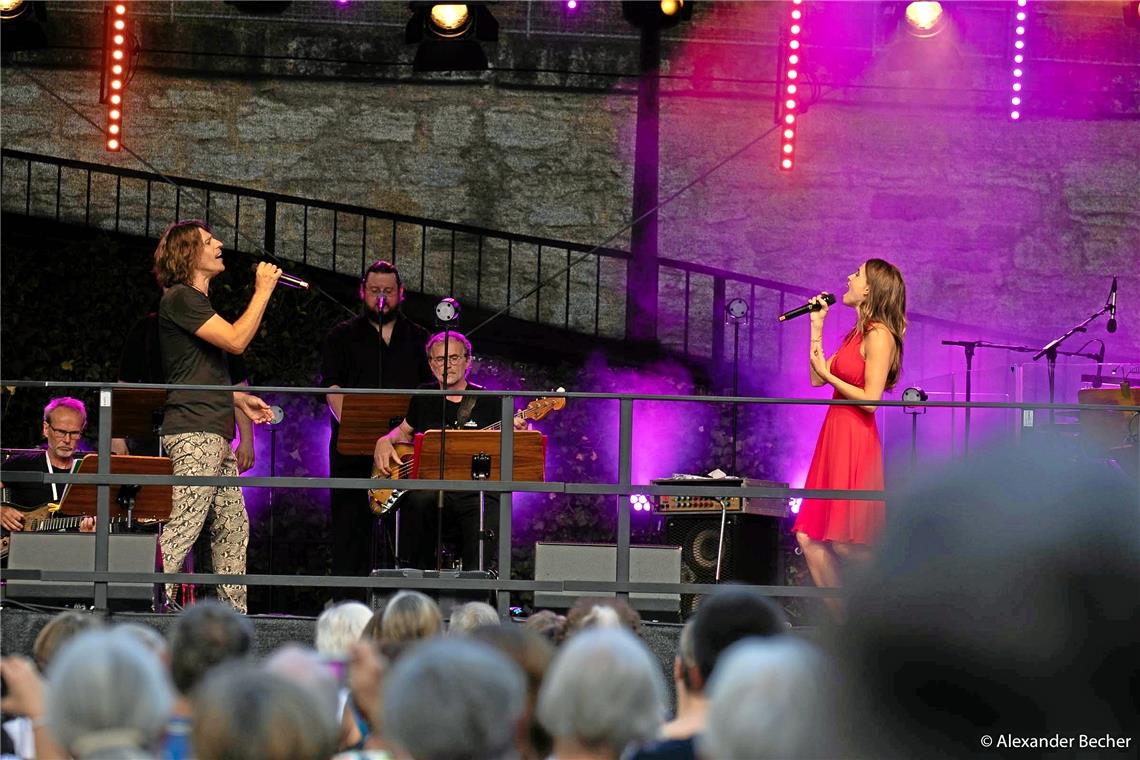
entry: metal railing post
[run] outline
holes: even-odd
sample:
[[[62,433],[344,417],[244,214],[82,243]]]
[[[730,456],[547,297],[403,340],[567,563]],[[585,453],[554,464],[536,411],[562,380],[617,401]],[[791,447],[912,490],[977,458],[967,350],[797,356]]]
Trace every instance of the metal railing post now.
[[[629,494],[619,494],[617,498],[618,514],[616,549],[617,554],[616,579],[618,583],[629,582],[631,517],[630,512],[631,506]],[[631,485],[632,426],[633,398],[622,398],[620,402],[619,431],[619,476],[618,481],[620,485],[627,486]],[[628,593],[619,592],[617,597],[628,600]]]
[[[499,578],[511,579],[511,557],[513,492],[505,491],[500,494],[499,505],[498,556]],[[500,465],[500,480],[505,481],[513,480],[514,396],[507,395],[502,397],[501,408]],[[496,594],[498,614],[504,620],[509,617],[510,591],[502,591]]]
[[[104,483],[97,485],[95,550],[95,558],[94,571],[105,572],[109,569],[110,514],[110,485]],[[112,392],[110,388],[99,388],[99,421],[97,453],[98,457],[98,475],[103,476],[111,474],[110,458],[112,425]],[[108,608],[108,582],[99,580],[94,586],[94,608],[104,610]]]

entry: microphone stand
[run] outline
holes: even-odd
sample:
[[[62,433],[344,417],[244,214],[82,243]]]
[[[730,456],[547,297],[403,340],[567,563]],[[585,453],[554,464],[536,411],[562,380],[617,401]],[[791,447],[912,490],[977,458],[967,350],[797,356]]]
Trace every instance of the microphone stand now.
[[[439,467],[438,478],[444,481],[445,475],[446,442],[448,425],[446,417],[448,400],[445,392],[441,399],[441,425]],[[437,572],[442,571],[442,528],[445,494],[441,488],[437,493],[436,567]],[[450,377],[449,351],[450,321],[443,323],[444,330],[443,345],[443,382],[440,389],[445,390]]]
[[[383,376],[385,342],[383,337],[384,323],[383,319],[387,302],[387,296],[381,294],[377,300],[378,323],[377,340],[378,355],[377,360],[377,389],[385,388]],[[383,516],[381,516],[371,523],[372,529],[369,536],[369,561],[373,569],[378,565],[378,553],[376,537],[377,530],[381,535],[385,535]],[[398,563],[393,556],[392,566],[396,567]]]
[[[1047,366],[1049,389],[1049,403],[1053,404],[1055,400],[1055,375],[1056,359],[1058,354],[1075,355],[1096,359],[1096,355],[1091,356],[1078,352],[1062,352],[1058,350],[1062,343],[1076,333],[1087,331],[1086,326],[1099,316],[1111,310],[1112,304],[1106,304],[1060,336],[1051,341],[1035,353],[1032,359],[1037,362],[1044,355],[1047,359]],[[1050,407],[1050,425],[1054,423],[1054,410]]]

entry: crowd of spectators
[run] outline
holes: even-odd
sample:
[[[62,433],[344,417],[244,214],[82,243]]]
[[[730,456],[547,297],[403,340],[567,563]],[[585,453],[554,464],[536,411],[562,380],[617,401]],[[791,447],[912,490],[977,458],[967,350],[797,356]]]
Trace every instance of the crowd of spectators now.
[[[1136,495],[1111,479],[1093,479],[1057,464],[1043,472],[997,457],[971,467],[972,488],[957,474],[914,489],[894,516],[880,554],[846,599],[846,622],[808,634],[792,631],[779,606],[754,587],[729,584],[705,598],[681,632],[672,670],[677,702],[670,706],[664,671],[641,637],[638,614],[619,599],[580,600],[565,617],[543,610],[522,623],[501,621],[493,607],[477,602],[452,609],[449,626],[434,600],[416,591],[397,592],[377,613],[354,601],[332,607],[319,617],[313,643],[288,645],[258,659],[251,622],[228,606],[204,601],[181,613],[164,637],[143,624],[102,625],[96,615],[62,612],[42,629],[29,655],[2,658],[5,756],[24,758],[193,758],[473,760],[479,758],[651,760],[830,757],[962,757],[986,750],[985,740],[1091,736],[1099,749],[1134,751],[1140,735],[1134,697],[1140,664]],[[996,745],[987,753],[1008,756],[1021,745]]]

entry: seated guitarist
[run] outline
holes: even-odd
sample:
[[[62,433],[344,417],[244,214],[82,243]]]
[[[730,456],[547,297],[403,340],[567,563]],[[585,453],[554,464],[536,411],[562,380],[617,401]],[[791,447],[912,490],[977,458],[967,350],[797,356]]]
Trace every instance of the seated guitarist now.
[[[394,444],[411,442],[416,432],[443,428],[445,419],[448,428],[484,429],[501,419],[501,400],[491,396],[446,396],[446,417],[439,397],[413,396],[404,420],[376,442],[373,461],[381,474],[388,475],[393,465],[402,464]],[[406,492],[397,503],[400,513],[400,566],[434,570],[437,510],[437,492],[420,490]],[[430,337],[425,347],[430,368],[437,381],[420,387],[456,391],[485,389],[468,381],[472,349],[470,341],[461,333],[449,332],[436,334]],[[479,496],[477,492],[444,492],[443,537],[458,537],[463,570],[478,570]],[[488,531],[498,529],[498,494],[487,494],[485,501],[485,524]],[[491,567],[496,546],[493,541],[487,544],[487,568]],[[528,427],[524,419],[515,417],[514,426],[520,429]]]
[[[3,463],[4,470],[30,471],[48,473],[70,472],[78,451],[78,444],[86,426],[87,416],[83,402],[70,396],[51,399],[44,409],[42,430],[47,446],[33,453],[14,455]],[[56,483],[14,482],[6,487],[8,498],[0,510],[0,526],[9,531],[21,531],[24,523],[24,515],[48,503],[59,503],[66,486]],[[88,517],[81,522],[80,531],[94,531],[94,518]]]

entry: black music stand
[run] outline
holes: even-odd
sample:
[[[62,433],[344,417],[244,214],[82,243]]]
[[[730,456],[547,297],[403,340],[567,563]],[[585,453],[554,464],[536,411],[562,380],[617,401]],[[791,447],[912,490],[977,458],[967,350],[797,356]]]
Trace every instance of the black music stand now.
[[[446,446],[442,480],[476,480],[487,482],[501,480],[500,431],[472,430],[448,430],[446,434]],[[543,482],[545,478],[544,466],[545,462],[546,436],[535,430],[521,430],[514,433],[513,461],[513,480]],[[437,475],[440,471],[442,431],[430,430],[415,435],[413,478]],[[484,529],[484,491],[480,490],[479,571],[484,570],[484,544],[490,538]],[[438,564],[442,549],[438,530],[436,553]]]

